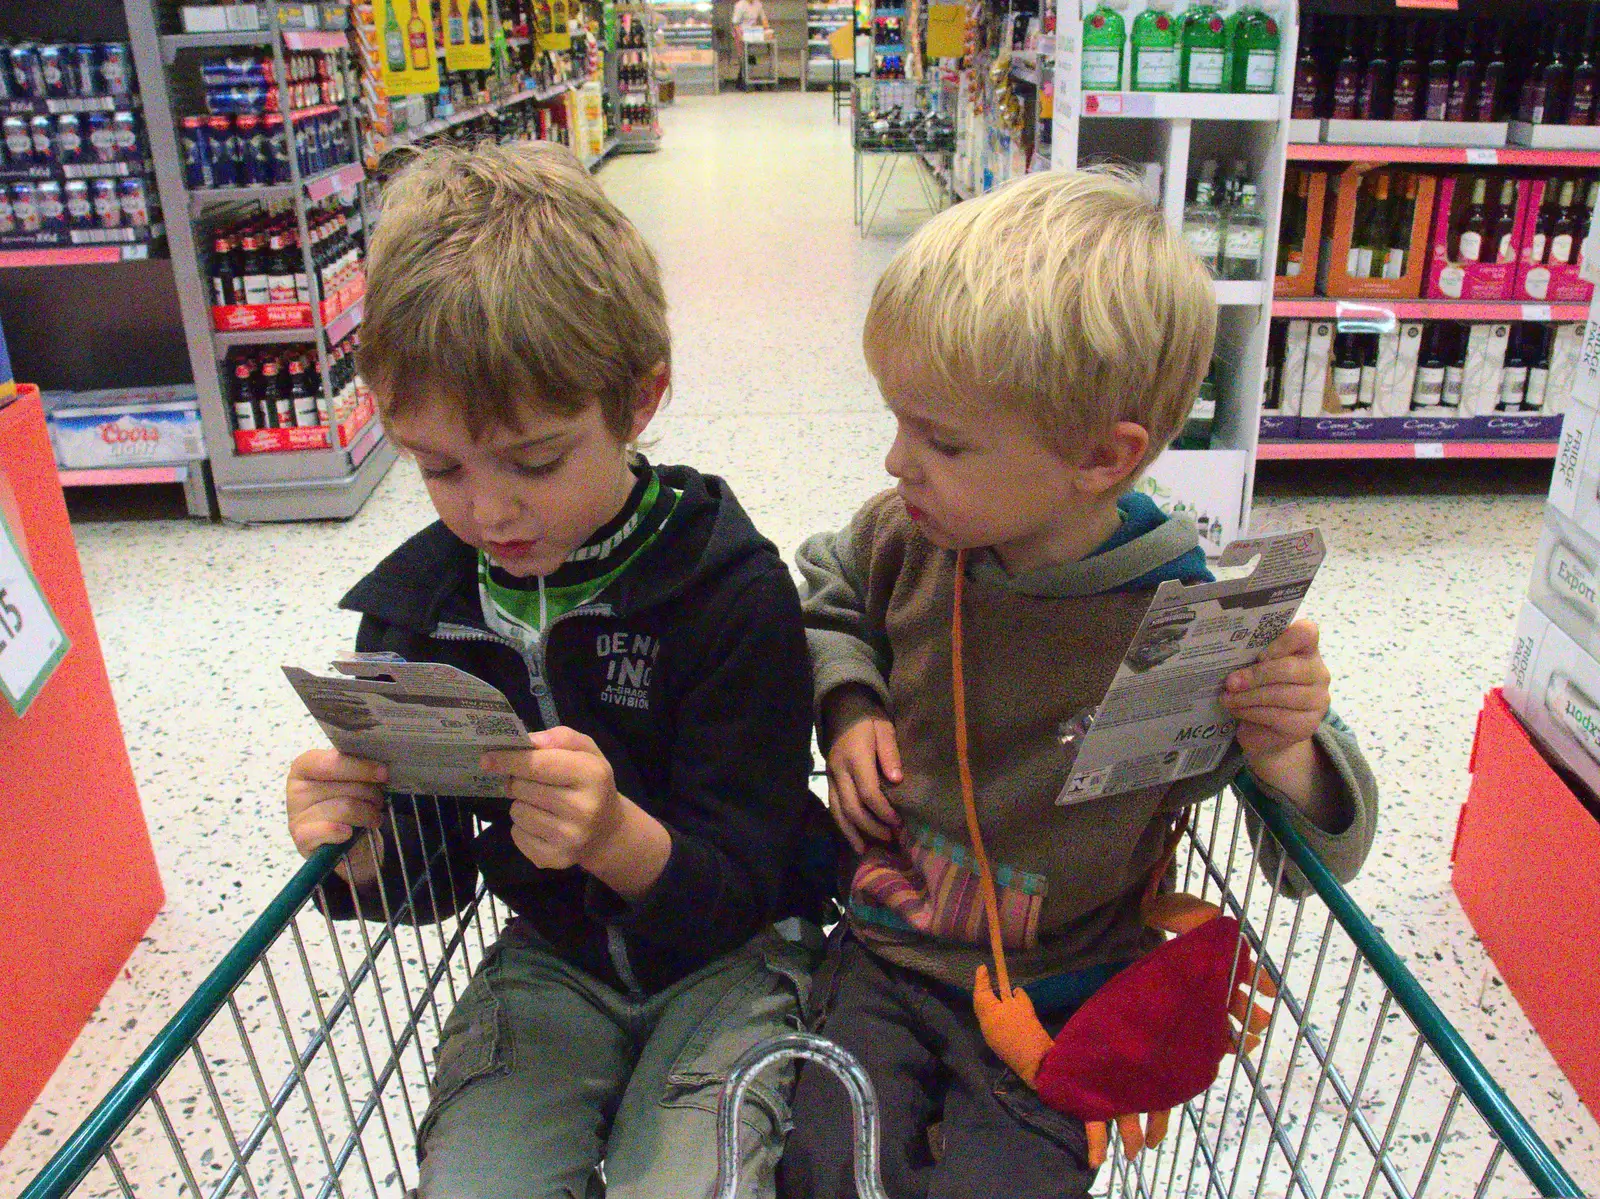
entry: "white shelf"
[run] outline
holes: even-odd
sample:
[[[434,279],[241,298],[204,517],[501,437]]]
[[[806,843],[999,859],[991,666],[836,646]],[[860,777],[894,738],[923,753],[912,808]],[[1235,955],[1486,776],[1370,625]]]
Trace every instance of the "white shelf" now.
[[[1096,93],[1082,93],[1082,116],[1086,119],[1177,119],[1236,122],[1278,122],[1283,118],[1285,99],[1279,95],[1138,92]]]
[[[1271,283],[1259,280],[1249,281],[1229,281],[1219,280],[1214,282],[1217,303],[1219,307],[1259,307],[1269,298],[1271,292]]]

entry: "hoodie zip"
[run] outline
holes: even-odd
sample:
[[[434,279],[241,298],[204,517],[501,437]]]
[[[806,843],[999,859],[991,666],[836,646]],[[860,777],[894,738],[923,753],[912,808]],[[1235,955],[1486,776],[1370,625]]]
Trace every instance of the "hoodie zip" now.
[[[548,679],[547,651],[551,633],[561,622],[580,616],[610,617],[614,615],[612,604],[592,603],[568,611],[552,620],[537,638],[534,644],[527,648],[486,628],[451,622],[440,622],[429,635],[443,641],[485,641],[503,645],[513,649],[523,661],[528,672],[530,689],[538,705],[541,719],[546,728],[555,728],[562,723]]]

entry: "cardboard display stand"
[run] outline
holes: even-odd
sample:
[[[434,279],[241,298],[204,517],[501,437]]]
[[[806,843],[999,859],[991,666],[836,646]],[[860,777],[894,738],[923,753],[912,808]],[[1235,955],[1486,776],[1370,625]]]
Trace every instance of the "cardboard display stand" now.
[[[163,892],[95,628],[37,391],[26,389],[0,411],[0,491],[10,492],[2,509],[71,647],[20,718],[0,699],[0,893],[6,900],[0,907],[0,1145],[10,1137],[115,978],[163,901]]]
[[[1471,759],[1472,781],[1468,799],[1461,810],[1452,854],[1454,887],[1465,912],[1516,999],[1592,1115],[1600,1111],[1600,959],[1593,947],[1596,926],[1600,926],[1600,821],[1548,763],[1497,689],[1487,697],[1479,722]]]

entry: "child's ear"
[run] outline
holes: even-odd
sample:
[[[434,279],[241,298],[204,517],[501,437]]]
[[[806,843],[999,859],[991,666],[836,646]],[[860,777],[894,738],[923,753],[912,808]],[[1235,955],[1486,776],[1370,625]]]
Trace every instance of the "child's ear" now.
[[[1095,495],[1118,489],[1138,470],[1149,448],[1150,436],[1144,427],[1133,422],[1123,421],[1114,425],[1080,460],[1077,479],[1079,489],[1086,494]]]
[[[648,371],[640,381],[630,429],[629,444],[636,443],[660,409],[670,385],[670,367],[664,362],[660,362]]]

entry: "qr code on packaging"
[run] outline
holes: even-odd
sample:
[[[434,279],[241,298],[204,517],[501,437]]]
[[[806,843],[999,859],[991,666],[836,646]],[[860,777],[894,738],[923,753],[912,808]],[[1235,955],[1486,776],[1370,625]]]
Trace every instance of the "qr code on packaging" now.
[[[1288,626],[1292,621],[1294,612],[1278,612],[1269,614],[1262,619],[1248,643],[1249,649],[1263,649],[1272,643]]]

